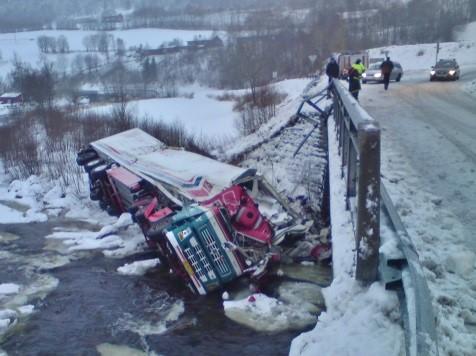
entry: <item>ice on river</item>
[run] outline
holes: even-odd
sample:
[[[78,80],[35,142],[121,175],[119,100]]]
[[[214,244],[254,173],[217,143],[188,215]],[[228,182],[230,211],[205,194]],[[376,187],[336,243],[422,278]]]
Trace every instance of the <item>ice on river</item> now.
[[[316,323],[318,315],[324,306],[324,301],[320,291],[320,287],[309,283],[302,283],[286,282],[281,285],[278,290],[279,294],[279,299],[273,298],[259,293],[253,294],[246,298],[233,301],[223,301],[225,316],[236,322],[258,331],[273,332],[280,332],[286,330],[299,330]]]
[[[16,284],[12,283],[3,283],[1,284],[0,285],[0,298],[2,294],[3,295],[15,294],[19,292],[20,288],[20,286]]]
[[[160,260],[158,258],[154,259],[153,259],[138,261],[133,262],[120,267],[117,270],[120,274],[125,275],[130,275],[141,276],[145,274],[149,270],[155,267],[160,264]]]
[[[71,253],[77,251],[101,250],[106,257],[117,258],[122,258],[145,250],[145,245],[144,238],[138,226],[133,224],[130,214],[124,213],[112,224],[103,226],[99,232],[95,232],[87,230],[68,230],[58,229],[46,237],[48,239],[57,240],[61,240],[63,244],[66,248],[66,252]]]
[[[184,301],[178,300],[172,302],[167,298],[164,300],[160,298],[146,309],[147,318],[139,318],[129,313],[125,313],[115,324],[115,329],[119,331],[128,331],[133,332],[142,337],[149,335],[160,335],[164,333],[172,327],[171,325],[178,320],[185,311]]]
[[[152,356],[156,353],[147,353],[140,350],[134,349],[130,347],[121,345],[115,345],[107,343],[104,343],[97,346],[96,348],[98,352],[101,356]],[[0,355],[1,356],[1,352]]]

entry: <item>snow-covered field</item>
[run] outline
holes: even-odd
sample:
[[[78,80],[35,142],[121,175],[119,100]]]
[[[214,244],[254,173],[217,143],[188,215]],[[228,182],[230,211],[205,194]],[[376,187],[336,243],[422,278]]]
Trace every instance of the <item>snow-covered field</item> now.
[[[185,97],[153,99],[130,101],[129,106],[130,110],[140,118],[172,124],[179,122],[183,124],[189,134],[210,139],[214,142],[223,143],[235,142],[238,135],[237,122],[240,117],[239,113],[233,111],[234,101],[221,101],[216,98],[226,93],[237,95],[243,94],[245,90],[223,91],[196,85],[182,87],[179,92]],[[275,83],[274,88],[287,95],[286,99],[279,107],[280,117],[289,117],[296,108],[296,103],[299,99],[304,86],[308,83],[308,79],[291,79]],[[83,110],[99,113],[110,113],[114,106],[109,104],[102,106],[94,106]],[[273,122],[281,120],[274,118]]]
[[[34,67],[40,63],[41,54],[37,44],[38,37],[43,36],[49,36],[57,38],[64,35],[68,41],[70,49],[73,53],[63,55],[59,54],[46,54],[47,61],[56,62],[59,57],[63,57],[70,61],[77,52],[82,52],[86,54],[83,43],[84,37],[98,33],[94,31],[76,30],[45,30],[43,31],[20,32],[14,33],[4,33],[0,34],[0,50],[2,54],[2,59],[0,59],[0,73],[7,74],[12,68],[12,62],[16,55],[22,61],[29,63]],[[156,48],[165,42],[169,42],[175,39],[179,39],[185,42],[198,38],[208,38],[212,35],[212,31],[173,30],[163,29],[133,29],[131,30],[117,30],[107,32],[116,38],[120,38],[124,40],[126,48],[144,46],[142,47]]]

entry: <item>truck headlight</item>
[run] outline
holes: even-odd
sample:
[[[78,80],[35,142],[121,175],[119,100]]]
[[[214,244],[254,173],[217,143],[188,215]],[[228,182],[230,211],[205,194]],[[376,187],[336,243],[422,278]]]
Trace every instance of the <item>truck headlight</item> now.
[[[449,73],[452,77],[456,72],[455,70],[450,70]]]
[[[362,75],[363,78],[366,78],[367,76],[366,72],[365,74],[364,72]]]
[[[380,78],[381,77],[381,73],[379,72],[377,73],[375,73],[374,76],[376,78]]]
[[[435,75],[436,71],[435,73],[435,70],[431,70],[430,73],[431,75]]]

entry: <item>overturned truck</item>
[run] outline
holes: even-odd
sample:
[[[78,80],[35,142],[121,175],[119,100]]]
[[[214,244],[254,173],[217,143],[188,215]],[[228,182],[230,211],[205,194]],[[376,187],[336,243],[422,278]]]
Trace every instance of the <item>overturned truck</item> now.
[[[300,220],[297,214],[278,193],[256,170],[236,167],[181,149],[171,148],[139,129],[132,129],[91,143],[77,154],[77,162],[89,174],[90,198],[99,202],[100,206],[110,214],[117,215],[123,212],[130,212],[142,231],[149,246],[157,251],[160,255],[193,292],[204,295],[245,274],[249,276],[253,284],[258,284],[269,269],[280,260],[281,252],[280,244],[292,235],[301,235],[307,232],[313,221]]]

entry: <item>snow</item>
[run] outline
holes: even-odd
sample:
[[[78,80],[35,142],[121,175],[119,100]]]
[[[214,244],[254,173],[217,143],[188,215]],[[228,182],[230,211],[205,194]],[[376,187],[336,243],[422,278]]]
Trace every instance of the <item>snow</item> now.
[[[225,314],[227,317],[233,320],[257,331],[266,332],[279,332],[284,330],[293,329],[299,330],[315,323],[316,319],[315,309],[314,313],[296,304],[286,304],[274,298],[269,297],[263,294],[253,294],[244,299],[233,301],[226,301],[223,303]]]
[[[117,270],[120,274],[124,275],[128,275],[141,276],[147,273],[147,271],[155,267],[160,264],[160,260],[158,258],[154,259],[140,261],[136,261],[132,263],[126,264],[125,265],[118,268]]]
[[[455,31],[455,36],[454,36],[457,41],[465,41],[472,42],[476,41],[476,21],[472,22],[460,27],[459,29]]]
[[[107,343],[104,343],[97,346],[96,348],[98,352],[101,356],[154,356],[157,355],[153,352],[145,352],[127,346],[119,345],[115,345]]]
[[[235,95],[243,95],[247,90],[238,90],[226,91],[209,88],[196,84],[182,87],[179,92],[179,97],[138,100],[129,101],[129,109],[140,118],[149,120],[153,122],[161,122],[173,125],[178,122],[183,125],[188,134],[216,143],[235,143],[239,134],[237,130],[237,121],[240,117],[239,113],[233,111],[234,101],[220,101],[216,98],[225,93]],[[287,95],[287,99],[278,107],[279,117],[285,116],[290,117],[288,110],[296,110],[296,103],[293,99],[300,100],[300,95],[304,86],[308,83],[308,79],[289,79],[272,84],[277,90]],[[114,108],[113,104],[102,105],[83,109],[87,112],[91,111],[100,114],[109,114]],[[274,119],[274,123],[281,121]]]
[[[407,45],[397,46],[391,46],[372,49],[369,50],[370,58],[377,57],[382,57],[387,53],[393,61],[399,62],[402,66],[404,72],[402,80],[405,80],[408,73],[412,74],[413,71],[426,70],[429,77],[429,71],[436,61],[436,53],[437,43],[428,43],[426,44]],[[460,65],[472,65],[476,64],[474,58],[476,58],[476,35],[471,41],[459,42],[448,42],[440,43],[440,51],[438,57],[440,59],[450,59],[455,58]]]
[[[142,118],[146,118],[153,122],[161,122],[169,124],[181,123],[184,126],[189,135],[200,137],[214,138],[219,137],[225,139],[226,137],[235,138],[238,134],[235,125],[235,121],[238,117],[237,113],[233,112],[233,102],[229,101],[220,101],[214,98],[222,93],[221,91],[195,86],[190,88],[193,97],[184,97],[152,99],[131,101],[129,105],[132,112]],[[111,112],[114,107],[112,104],[99,107],[94,107],[92,110],[97,113],[103,114]]]
[[[321,314],[315,327],[312,331],[302,334],[292,341],[290,355],[361,355],[401,355],[404,350],[404,344],[403,331],[399,323],[399,312],[398,299],[394,292],[386,291],[382,283],[376,281],[368,288],[361,286],[354,278],[354,252],[355,244],[350,215],[345,206],[345,185],[341,177],[340,162],[335,135],[334,120],[329,120],[329,170],[331,185],[331,215],[333,242],[333,271],[334,279],[329,287],[323,289],[326,306],[326,311]]]
[[[286,98],[282,103],[278,105],[276,116],[272,118],[256,132],[226,145],[222,150],[215,152],[222,160],[230,161],[250,151],[280,132],[285,126],[289,124],[296,112],[304,94],[303,90],[309,82],[309,79],[300,78],[298,79],[287,80],[274,84],[278,89],[287,94]],[[316,88],[312,88],[313,92],[324,89],[326,84],[322,81],[319,81]]]
[[[22,315],[29,315],[33,313],[35,308],[34,305],[26,305],[18,308],[19,313]]]
[[[0,296],[3,295],[15,294],[19,292],[20,288],[20,286],[16,284],[12,283],[4,283],[0,284]]]

